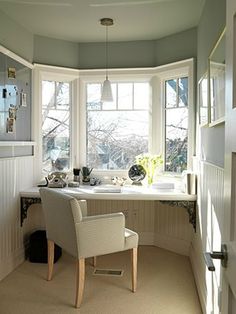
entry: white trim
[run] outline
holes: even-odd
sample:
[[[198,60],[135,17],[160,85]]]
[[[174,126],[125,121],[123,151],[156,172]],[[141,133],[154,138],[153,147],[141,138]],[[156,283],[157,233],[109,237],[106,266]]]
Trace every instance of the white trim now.
[[[79,153],[78,146],[78,139],[79,119],[77,106],[78,102],[78,70],[55,67],[35,64],[33,72],[33,102],[34,104],[32,112],[32,118],[33,122],[32,124],[34,127],[32,131],[32,136],[34,140],[38,143],[37,149],[35,151],[34,176],[34,183],[36,184],[43,177],[42,166],[42,132],[41,128],[42,122],[42,80],[52,80],[57,81],[59,80],[64,82],[71,83],[71,103],[70,117],[71,121],[70,136],[71,150],[70,149],[71,155],[71,168],[78,165],[78,157]]]
[[[33,146],[37,145],[36,142],[32,141],[0,141],[0,145],[1,147],[14,146]]]
[[[13,271],[14,269],[24,262],[25,258],[25,253],[23,248],[21,248],[15,251],[5,259],[1,261],[0,274],[0,281]]]
[[[168,64],[155,67],[141,68],[126,68],[112,69],[108,69],[109,73],[109,78],[111,74],[112,75],[124,75],[124,73],[137,75],[142,74],[145,76],[148,75],[153,76],[151,75],[156,74],[163,71],[163,68],[166,72],[170,67],[171,69],[186,66],[188,66],[189,63],[194,61],[193,57],[188,59],[184,60],[175,62]],[[80,76],[80,77],[105,75],[106,69],[91,69],[87,70],[79,70]]]
[[[154,241],[155,233],[153,232],[138,232],[139,236],[139,245],[154,245]]]
[[[188,137],[189,141],[188,150],[188,167],[192,168],[192,159],[194,143],[194,110],[193,101],[194,97],[193,88],[193,58],[157,67],[149,68],[113,69],[109,69],[109,78],[113,81],[125,82],[132,81],[149,81],[152,90],[151,99],[150,124],[149,151],[154,154],[163,154],[164,150],[162,145],[163,137],[163,124],[164,120],[159,118],[164,114],[162,106],[163,100],[162,86],[161,83],[164,79],[175,76],[184,75],[189,76],[189,117],[191,117],[189,132]],[[33,79],[34,102],[33,117],[33,126],[41,125],[41,107],[40,82],[44,79],[58,80],[59,79],[68,82],[73,82],[73,101],[74,105],[72,113],[72,144],[73,142],[72,163],[72,167],[79,167],[86,164],[86,97],[85,84],[88,82],[102,82],[105,74],[105,69],[83,70],[71,69],[60,67],[49,66],[41,64],[34,64]],[[41,142],[41,128],[39,127],[32,132],[34,140],[39,143],[37,153],[36,167],[41,167],[40,157],[42,153]],[[38,181],[41,177],[38,171],[34,171]],[[107,171],[103,171],[103,174],[108,174]]]
[[[204,314],[206,313],[207,306],[206,297],[207,293],[207,289],[205,283],[205,278],[201,276],[202,264],[200,264],[199,252],[201,254],[203,253],[199,251],[197,255],[196,252],[192,244],[190,246],[190,253],[189,255],[192,268],[196,285],[197,287],[198,294],[202,310]]]
[[[186,240],[176,238],[161,234],[155,233],[154,238],[154,245],[161,248],[177,253],[182,255],[189,256],[190,242]]]
[[[166,80],[187,76],[188,78],[188,159],[187,161],[188,169],[192,169],[192,159],[194,152],[194,140],[195,118],[194,95],[194,88],[193,63],[193,59],[189,59],[183,63],[181,62],[178,67],[178,61],[172,65],[168,65],[164,71],[158,73],[157,75],[161,83],[161,94],[160,98],[161,112],[161,119],[160,123],[161,127],[162,140],[161,147],[161,154],[165,159],[165,143],[164,139],[165,129],[165,103],[164,105],[165,99],[165,89],[164,85]],[[164,168],[164,163],[163,166]]]
[[[17,61],[31,69],[33,69],[33,64],[29,62],[21,57],[17,55],[13,52],[9,50],[1,45],[0,46],[0,53],[2,53]]]
[[[149,151],[154,154],[160,154],[164,157],[164,130],[165,112],[162,104],[164,103],[164,90],[163,83],[166,79],[188,75],[189,81],[189,99],[188,114],[189,118],[188,139],[188,169],[192,169],[192,158],[194,150],[194,119],[195,113],[194,109],[193,64],[194,58],[153,68],[121,69],[109,69],[109,77],[112,82],[120,81],[118,82],[139,81],[148,80],[150,84],[152,91],[151,99],[149,143]],[[85,88],[85,84],[89,82],[101,82],[103,79],[105,74],[105,70],[98,69],[100,70],[80,70],[80,117],[81,125],[80,134],[82,134],[82,138],[80,138],[80,152],[86,152],[86,110],[85,105],[86,101]],[[86,164],[86,154],[82,153],[79,159],[81,164]],[[104,169],[104,173],[108,171]]]

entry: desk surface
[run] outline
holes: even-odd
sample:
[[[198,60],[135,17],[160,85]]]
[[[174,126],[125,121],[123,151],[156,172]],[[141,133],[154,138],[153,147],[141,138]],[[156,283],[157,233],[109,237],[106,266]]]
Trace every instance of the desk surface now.
[[[146,200],[181,201],[196,201],[196,195],[192,195],[186,194],[178,190],[172,189],[174,190],[157,189],[149,188],[141,186],[126,186],[122,187],[120,193],[102,193],[94,192],[94,187],[90,186],[85,186],[81,185],[80,187],[76,188],[55,188],[53,189],[73,196],[79,199],[85,199],[118,200]],[[20,197],[39,197],[39,187],[34,187],[20,192]]]

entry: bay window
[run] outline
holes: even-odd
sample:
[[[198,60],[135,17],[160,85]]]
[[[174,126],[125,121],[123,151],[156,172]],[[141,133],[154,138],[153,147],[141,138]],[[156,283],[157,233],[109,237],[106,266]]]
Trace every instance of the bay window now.
[[[40,111],[35,113],[36,126],[35,131],[35,140],[40,143],[36,158],[38,158],[39,172],[64,171],[71,172],[73,168],[90,167],[97,171],[108,175],[127,175],[127,170],[134,164],[136,155],[148,153],[161,154],[163,158],[163,172],[180,173],[184,170],[191,168],[191,159],[193,155],[194,128],[193,89],[193,60],[188,60],[155,68],[114,70],[109,72],[109,77],[112,84],[113,102],[101,102],[101,88],[105,72],[101,70],[77,70],[56,68],[54,74],[54,67],[40,66],[34,78],[39,87],[39,94],[35,93],[35,102],[39,104]]]

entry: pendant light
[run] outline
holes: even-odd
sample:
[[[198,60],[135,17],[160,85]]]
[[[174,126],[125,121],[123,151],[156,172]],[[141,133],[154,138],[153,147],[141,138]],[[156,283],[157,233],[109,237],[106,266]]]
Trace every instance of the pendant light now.
[[[109,18],[102,18],[100,21],[101,25],[106,26],[106,44],[105,48],[106,54],[105,52],[106,64],[106,78],[104,82],[103,83],[102,87],[101,102],[111,102],[113,101],[113,97],[112,93],[111,84],[108,78],[108,26],[112,26],[113,24],[113,19]]]

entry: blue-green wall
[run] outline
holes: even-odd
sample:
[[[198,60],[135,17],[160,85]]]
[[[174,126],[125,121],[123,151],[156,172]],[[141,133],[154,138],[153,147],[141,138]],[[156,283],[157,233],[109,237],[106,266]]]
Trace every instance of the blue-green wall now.
[[[226,15],[226,0],[206,0],[198,28],[194,28],[158,40],[150,41],[118,42],[114,43],[110,43],[109,52],[109,67],[149,67],[156,66],[192,57],[197,57],[197,82],[207,69],[207,63],[208,57],[218,38],[225,25]],[[105,68],[104,51],[104,43],[76,43],[49,38],[32,34],[14,21],[9,17],[0,11],[0,44],[11,50],[28,61],[53,65],[84,69],[87,68]],[[213,128],[202,129],[202,157],[206,160],[214,163],[220,166],[224,165],[224,124]]]
[[[101,68],[105,68],[105,43],[78,43],[50,38],[33,34],[14,21],[4,13],[0,11],[0,44],[22,57],[31,62],[74,68],[86,69]],[[165,64],[197,56],[197,28],[194,28],[157,40],[122,42],[109,42],[109,67],[114,68],[151,67]]]
[[[0,45],[1,45],[8,49],[32,63],[33,60],[33,49],[34,41],[33,34],[14,21],[9,17],[2,12],[0,10]]]
[[[198,29],[197,51],[198,63],[197,71],[198,75],[198,80],[202,76],[207,69],[207,61],[212,49],[216,43],[218,39],[226,24],[226,0],[206,0],[205,6],[203,10]]]
[[[185,31],[160,39],[155,41],[155,66],[162,65],[186,59],[197,56],[197,28],[192,28]]]
[[[206,0],[198,28],[197,53],[197,75],[198,81],[207,70],[208,64],[208,58],[219,37],[225,26],[226,22],[226,0]],[[224,166],[224,141],[225,133],[224,124],[223,124],[210,128],[201,128],[200,132],[201,134],[201,157],[202,159],[222,167]]]
[[[53,65],[66,67],[73,68],[78,68],[79,58],[79,47],[78,43],[60,40],[36,35],[34,38],[34,54],[33,59],[35,63],[39,63],[49,65]]]
[[[197,56],[197,28],[191,28],[191,29],[157,40],[122,42],[109,42],[109,68],[153,67]],[[77,44],[66,41],[52,39],[36,35],[34,38],[34,62],[83,69],[88,69],[105,68],[105,43],[81,43]]]

